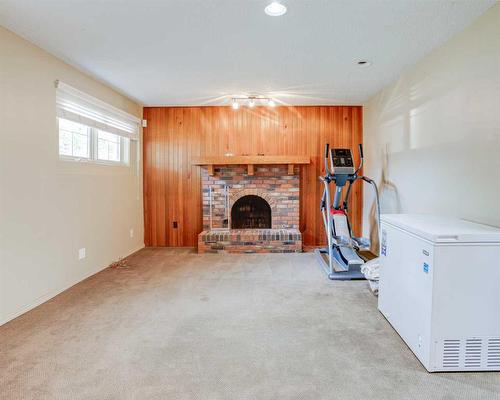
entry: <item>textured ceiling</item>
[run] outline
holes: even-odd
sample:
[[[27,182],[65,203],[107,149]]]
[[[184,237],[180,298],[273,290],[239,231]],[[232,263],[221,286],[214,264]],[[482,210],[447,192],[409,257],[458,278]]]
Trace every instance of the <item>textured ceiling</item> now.
[[[1,0],[0,5],[0,24],[146,105],[177,105],[226,104],[232,95],[251,94],[269,95],[286,104],[361,104],[386,85],[397,78],[403,70],[463,29],[495,2],[491,0],[458,1],[438,0],[391,0],[385,1],[363,0],[282,0],[289,10],[284,17],[268,17],[263,11],[269,1],[255,0],[104,0]],[[374,63],[369,67],[359,67],[355,62],[366,58]]]

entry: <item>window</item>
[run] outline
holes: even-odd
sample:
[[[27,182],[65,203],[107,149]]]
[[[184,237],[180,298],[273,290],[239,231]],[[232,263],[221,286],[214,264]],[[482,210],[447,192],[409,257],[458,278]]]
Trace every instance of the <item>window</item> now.
[[[107,104],[62,82],[56,81],[56,106],[59,128],[59,154],[61,159],[76,160],[86,160],[102,163],[129,164],[130,140],[139,140],[139,119]]]
[[[111,133],[101,130],[89,127],[83,124],[60,118],[59,119],[59,154],[61,158],[77,160],[81,159],[101,162],[125,164],[129,164],[129,155],[130,139]]]
[[[90,129],[84,125],[67,120],[59,119],[59,155],[80,158],[90,158]]]
[[[106,132],[98,130],[97,134],[98,142],[98,150],[97,155],[99,160],[116,161],[120,161],[120,137],[116,135]]]

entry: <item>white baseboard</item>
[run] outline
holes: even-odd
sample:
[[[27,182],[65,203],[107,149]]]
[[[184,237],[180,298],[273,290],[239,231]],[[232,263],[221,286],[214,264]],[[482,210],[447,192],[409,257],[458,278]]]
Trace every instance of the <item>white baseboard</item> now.
[[[40,297],[33,302],[12,313],[5,318],[0,321],[0,326],[1,326],[10,321],[46,302],[61,293],[65,291],[86,279],[100,272],[109,266],[104,266],[88,273],[79,278],[78,280],[66,283],[65,285]],[[143,244],[133,250],[126,256],[124,258],[129,256],[134,253],[144,248],[146,246]]]

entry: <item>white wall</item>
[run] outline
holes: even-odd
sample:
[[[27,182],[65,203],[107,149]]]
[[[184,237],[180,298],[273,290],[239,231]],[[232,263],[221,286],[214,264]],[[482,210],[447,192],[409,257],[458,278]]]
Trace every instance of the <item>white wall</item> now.
[[[364,173],[374,178],[381,187],[382,212],[427,213],[456,216],[484,223],[500,226],[500,4],[497,4],[461,33],[423,59],[414,67],[402,75],[399,80],[377,94],[364,107],[364,141],[366,161]],[[369,189],[365,187],[364,214],[365,235],[370,228],[373,214],[372,200]]]
[[[106,166],[58,161],[58,134],[56,125],[54,80],[58,79],[139,117],[142,113],[142,107],[10,32],[0,27],[0,270],[0,325],[48,299],[61,291],[104,268],[111,262],[143,247],[142,176],[137,144],[133,143],[131,150],[131,167]],[[87,258],[78,262],[78,248],[86,247]],[[129,228],[134,229],[135,235],[130,239]]]

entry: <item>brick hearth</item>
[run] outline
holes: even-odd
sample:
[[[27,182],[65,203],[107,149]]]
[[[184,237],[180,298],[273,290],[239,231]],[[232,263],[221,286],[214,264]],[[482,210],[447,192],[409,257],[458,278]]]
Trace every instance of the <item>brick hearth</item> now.
[[[302,244],[301,235],[299,231],[295,229],[246,229],[244,230],[233,229],[224,231],[203,231],[198,237],[198,253],[281,253],[302,252]]]

